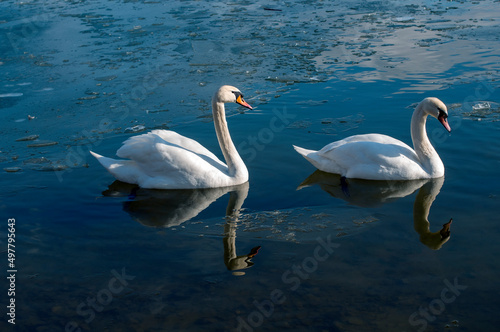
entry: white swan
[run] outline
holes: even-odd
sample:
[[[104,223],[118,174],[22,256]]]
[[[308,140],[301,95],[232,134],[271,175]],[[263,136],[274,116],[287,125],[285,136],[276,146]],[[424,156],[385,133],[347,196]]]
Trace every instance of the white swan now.
[[[212,101],[212,109],[215,129],[218,140],[227,165],[222,162],[212,153],[197,142],[193,140],[168,130],[154,130],[149,133],[129,138],[117,152],[117,156],[129,160],[117,160],[101,156],[91,151],[92,155],[117,179],[123,182],[138,184],[141,188],[154,189],[186,189],[223,187],[241,184],[248,181],[248,171],[237,151],[231,139],[226,121],[224,103],[234,102],[251,109],[250,105],[244,101],[242,93],[235,87],[224,85],[214,95]]]
[[[295,150],[303,156],[317,168],[325,172],[339,174],[346,178],[354,178],[372,180],[409,180],[442,177],[444,173],[444,166],[439,156],[428,139],[425,126],[427,116],[430,115],[438,119],[447,131],[452,131],[447,121],[448,113],[445,104],[437,98],[429,97],[419,103],[413,114],[411,122],[411,134],[414,150],[404,143],[387,135],[377,134],[355,135],[329,144],[317,152],[294,146]]]

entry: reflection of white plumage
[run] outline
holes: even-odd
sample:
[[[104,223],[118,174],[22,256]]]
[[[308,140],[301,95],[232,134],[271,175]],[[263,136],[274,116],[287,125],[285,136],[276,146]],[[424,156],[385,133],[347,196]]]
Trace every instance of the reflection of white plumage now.
[[[389,136],[378,134],[355,135],[329,144],[319,151],[309,150],[295,146],[295,150],[302,155],[317,168],[325,172],[339,174],[344,177],[374,180],[403,180],[433,178],[444,176],[444,166],[439,156],[431,144],[427,136],[425,127],[427,115],[431,115],[439,120],[446,130],[452,131],[447,121],[448,114],[445,104],[436,98],[427,98],[418,104],[413,114],[411,122],[411,133],[414,149],[402,142]]]
[[[439,193],[445,179],[441,177],[442,178],[432,179],[420,188],[415,200],[413,213],[414,217],[414,229],[419,233],[421,242],[433,250],[437,250],[441,248],[443,244],[447,242],[450,238],[450,230],[452,219],[445,223],[439,231],[433,232],[430,231],[430,222],[428,221],[431,205]]]
[[[155,189],[178,189],[211,188],[237,185],[248,181],[248,172],[231,139],[225,117],[224,103],[234,102],[251,109],[250,105],[243,100],[243,95],[237,88],[230,86],[222,86],[215,94],[212,100],[212,108],[215,128],[218,140],[227,165],[221,161],[212,153],[196,141],[168,130],[154,130],[149,133],[129,138],[117,152],[117,156],[128,160],[116,160],[90,152],[117,180],[138,185],[144,188]]]
[[[348,183],[348,187],[344,187],[345,185],[342,181],[340,175],[316,170],[298,186],[297,190],[314,185],[319,185],[321,189],[328,193],[332,196],[346,201],[351,205],[363,207],[376,207],[409,195],[413,193],[429,181],[429,179],[389,181],[378,181],[359,179],[351,179]]]
[[[412,194],[417,190],[419,190],[415,199],[413,212],[414,220],[414,228],[420,236],[420,241],[431,249],[436,250],[449,240],[452,220],[444,224],[440,230],[436,232],[431,232],[428,218],[431,206],[436,197],[439,193],[444,181],[444,177],[428,179],[397,181],[377,181],[358,179],[353,179],[349,181],[349,194],[347,194],[342,186],[339,175],[324,172],[317,170],[302,182],[298,189],[300,189],[314,185],[318,185],[325,191],[334,197],[344,200],[353,205],[365,207],[371,207],[381,205]]]
[[[234,271],[248,268],[255,264],[250,260],[259,252],[260,246],[253,247],[247,254],[237,256],[236,243],[236,234],[242,206],[248,194],[249,184],[248,182],[235,186],[186,190],[151,190],[145,189],[118,181],[114,181],[102,195],[114,197],[125,196],[134,197],[124,203],[124,210],[136,221],[146,226],[167,228],[179,226],[195,217],[210,206],[214,202],[225,194],[230,193],[229,201],[226,210],[226,222],[224,229],[223,245],[224,249],[224,262],[228,270]]]

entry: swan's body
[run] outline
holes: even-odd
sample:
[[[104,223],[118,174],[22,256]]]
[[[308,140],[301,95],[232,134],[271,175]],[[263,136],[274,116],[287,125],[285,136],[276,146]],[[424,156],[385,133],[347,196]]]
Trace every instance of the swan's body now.
[[[90,152],[117,180],[138,185],[143,188],[154,189],[186,189],[223,187],[241,184],[248,181],[248,171],[237,151],[231,139],[225,117],[224,103],[235,102],[248,108],[252,107],[244,101],[241,93],[237,88],[229,86],[222,86],[215,94],[212,100],[212,107],[214,124],[218,140],[227,165],[196,141],[171,131],[165,130],[154,130],[149,133],[129,138],[117,152],[117,156],[128,160],[116,160]]]
[[[329,144],[317,152],[294,146],[295,150],[303,156],[317,168],[325,172],[339,174],[344,177],[373,180],[409,180],[442,177],[444,173],[444,166],[439,156],[431,144],[427,136],[425,127],[427,115],[430,115],[438,119],[448,131],[452,131],[446,119],[448,115],[446,106],[438,98],[425,98],[416,108],[411,119],[411,133],[414,149],[402,142],[389,136],[378,134],[355,135]]]

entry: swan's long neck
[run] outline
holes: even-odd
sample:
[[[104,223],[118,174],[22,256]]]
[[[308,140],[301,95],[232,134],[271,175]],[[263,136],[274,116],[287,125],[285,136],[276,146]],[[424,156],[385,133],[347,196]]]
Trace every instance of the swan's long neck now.
[[[411,122],[411,133],[414,149],[419,159],[421,164],[431,177],[439,177],[444,175],[444,166],[439,156],[429,140],[426,131],[426,121],[427,115],[424,111],[421,104],[419,104],[413,114]]]
[[[420,234],[424,234],[429,232],[429,228],[430,224],[428,218],[430,212],[430,208],[435,198],[439,192],[439,188],[436,193],[430,193],[431,190],[429,190],[433,183],[428,182],[421,187],[415,199],[413,212],[414,218],[414,227],[416,231]]]
[[[248,180],[248,171],[243,161],[237,151],[231,139],[226,120],[224,103],[213,100],[212,104],[214,124],[218,141],[228,167],[229,176],[240,179],[244,182]]]
[[[432,233],[430,230],[430,224],[428,220],[430,209],[444,182],[444,177],[439,177],[441,178],[432,179],[421,187],[415,199],[413,212],[414,220],[414,229],[420,236],[420,241],[432,249],[439,249],[447,240],[442,239],[439,231]]]

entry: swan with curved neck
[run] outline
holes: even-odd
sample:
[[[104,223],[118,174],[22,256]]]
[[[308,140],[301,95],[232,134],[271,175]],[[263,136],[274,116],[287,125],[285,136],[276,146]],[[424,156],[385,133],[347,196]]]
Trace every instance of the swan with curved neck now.
[[[447,131],[452,131],[447,121],[448,113],[445,104],[437,98],[429,97],[420,102],[414,111],[411,122],[411,133],[414,149],[402,142],[389,136],[378,134],[355,135],[329,144],[317,152],[294,146],[295,150],[320,170],[330,173],[339,174],[344,177],[372,180],[408,180],[432,178],[444,176],[444,166],[439,156],[427,137],[425,126],[427,115],[437,118]]]
[[[105,157],[91,151],[92,155],[117,179],[123,182],[138,184],[141,188],[154,189],[186,189],[223,187],[241,184],[248,181],[248,171],[243,161],[239,155],[231,139],[226,120],[224,103],[237,103],[247,108],[252,109],[250,105],[244,101],[242,93],[237,88],[226,85],[220,88],[214,95],[212,99],[212,108],[215,130],[226,164],[221,161],[212,153],[196,141],[168,130],[154,130],[149,133],[129,138],[117,152],[117,156],[126,160],[117,160]]]

